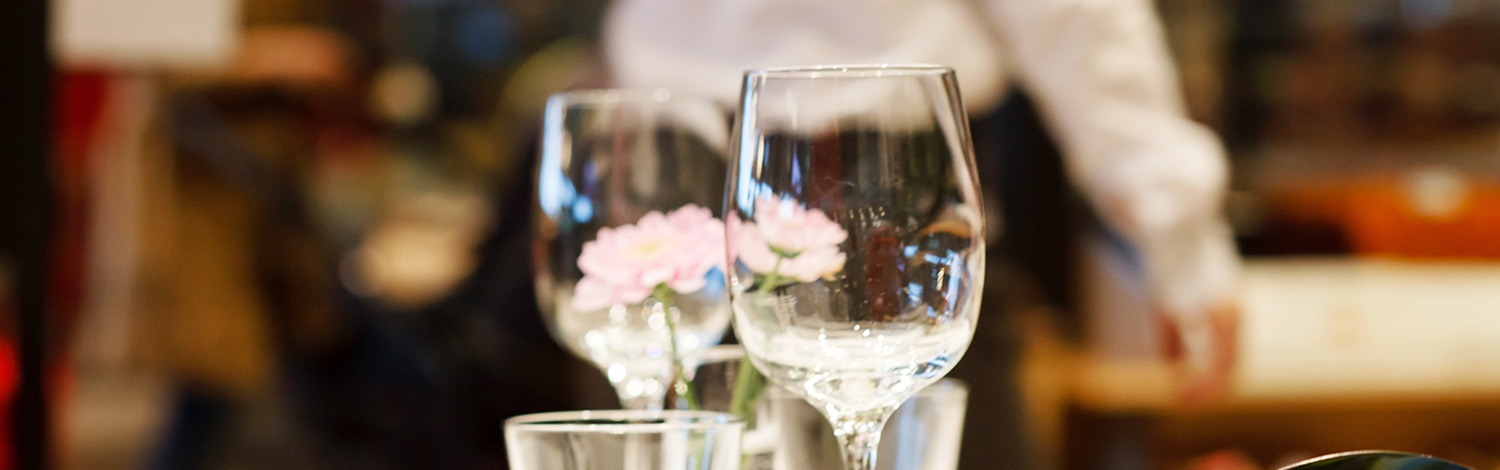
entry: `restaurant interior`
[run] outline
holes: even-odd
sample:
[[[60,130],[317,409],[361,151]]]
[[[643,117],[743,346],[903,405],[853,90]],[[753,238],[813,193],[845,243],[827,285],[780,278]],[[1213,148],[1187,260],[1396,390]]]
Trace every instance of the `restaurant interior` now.
[[[0,166],[0,402],[0,469],[507,469],[505,419],[529,413],[621,407],[606,375],[549,336],[533,273],[537,164],[549,95],[612,84],[601,28],[612,6],[607,0],[15,0],[0,9],[4,145],[8,162]],[[996,333],[991,343],[975,343],[953,374],[970,386],[957,468],[1023,470],[1269,470],[1334,452],[1379,449],[1428,454],[1481,470],[1500,469],[1500,1],[1485,0],[1154,0],[1188,117],[1214,131],[1227,151],[1230,174],[1222,209],[1241,259],[1223,379],[1205,393],[1185,393],[1171,326],[1130,307],[1118,283],[1142,282],[1139,273],[1101,259],[1100,249],[1117,241],[1071,229],[1098,223],[1069,180],[1045,114],[1022,89],[1009,91],[993,125],[1005,151],[1039,155],[1034,172],[990,202],[1009,217],[992,250],[980,323]]]

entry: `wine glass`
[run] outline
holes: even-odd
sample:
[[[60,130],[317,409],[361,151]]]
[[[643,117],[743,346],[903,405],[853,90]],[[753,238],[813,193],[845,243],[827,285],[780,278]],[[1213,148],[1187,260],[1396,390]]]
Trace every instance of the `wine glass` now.
[[[711,100],[668,90],[586,90],[551,96],[545,111],[538,178],[538,217],[534,250],[539,304],[552,335],[572,352],[603,370],[626,409],[660,409],[675,375],[692,367],[674,367],[673,357],[691,357],[693,352],[718,344],[730,318],[723,271],[723,226],[712,210],[721,207],[729,113]]]
[[[966,351],[974,332],[984,272],[983,213],[967,123],[952,69],[946,67],[879,65],[771,69],[747,72],[735,128],[725,198],[730,284],[736,332],[754,364],[770,380],[810,402],[830,421],[850,470],[873,470],[881,428],[899,404],[949,371]]]

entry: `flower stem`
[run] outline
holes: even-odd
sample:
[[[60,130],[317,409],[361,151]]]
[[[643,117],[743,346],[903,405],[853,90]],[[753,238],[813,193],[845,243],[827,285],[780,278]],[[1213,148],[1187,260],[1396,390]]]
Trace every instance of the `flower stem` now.
[[[747,355],[741,357],[737,372],[735,387],[732,396],[729,412],[739,417],[746,422],[748,427],[754,423],[754,405],[763,390],[763,379]]]
[[[737,374],[736,381],[730,404],[729,412],[739,417],[749,425],[754,425],[754,405],[764,391],[764,378],[753,364],[748,353],[740,359]],[[776,285],[780,283],[779,267],[785,258],[779,255],[770,273],[766,274],[757,290],[757,298],[764,299]]]
[[[758,288],[757,293],[757,297],[763,297],[769,293],[781,280],[779,273],[779,268],[785,258],[778,256],[777,260],[773,266],[771,272],[767,274],[762,283]]]
[[[686,374],[679,349],[675,321],[672,314],[672,302],[674,295],[672,289],[665,284],[660,284],[654,290],[653,295],[662,306],[666,324],[670,338],[671,359],[675,373],[674,388],[686,399],[689,410],[696,410],[700,408],[696,392]]]

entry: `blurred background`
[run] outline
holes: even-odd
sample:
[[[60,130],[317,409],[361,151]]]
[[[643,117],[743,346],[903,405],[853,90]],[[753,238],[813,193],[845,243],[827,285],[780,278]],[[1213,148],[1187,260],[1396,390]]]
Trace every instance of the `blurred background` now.
[[[596,43],[605,0],[51,0],[46,21],[22,1],[0,14],[7,67],[0,87],[47,86],[47,94],[8,93],[6,162],[0,177],[5,213],[0,289],[0,415],[18,425],[0,428],[0,468],[119,469],[505,468],[500,422],[518,413],[617,406],[604,377],[551,341],[539,319],[530,281],[531,181],[542,106],[550,93],[609,83]],[[1072,268],[1019,275],[1039,287],[1007,298],[1021,363],[992,373],[1015,375],[1023,404],[1024,469],[1262,469],[1330,451],[1383,448],[1432,453],[1484,469],[1500,469],[1500,2],[1490,0],[1158,0],[1192,117],[1218,130],[1231,151],[1234,185],[1226,208],[1247,261],[1234,387],[1222,401],[1187,408],[1174,399],[1167,368],[1118,344],[1142,325],[1118,325],[1102,312],[1111,300],[1093,289],[1102,276],[1067,248],[1036,264]],[[39,124],[50,139],[18,147],[14,137]],[[29,33],[46,38],[50,58],[27,54]],[[24,152],[47,148],[41,162]]]

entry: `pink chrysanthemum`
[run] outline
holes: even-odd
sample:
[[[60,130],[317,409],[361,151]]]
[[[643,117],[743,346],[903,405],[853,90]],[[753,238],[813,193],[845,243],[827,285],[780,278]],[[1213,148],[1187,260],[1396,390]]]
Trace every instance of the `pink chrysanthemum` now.
[[[846,262],[846,256],[838,246],[847,239],[847,232],[819,209],[805,209],[792,198],[776,199],[764,197],[757,199],[753,222],[740,222],[732,219],[730,228],[735,241],[738,259],[754,272],[763,273],[775,272],[782,276],[808,282],[839,272]]]
[[[652,211],[635,224],[602,229],[594,240],[585,244],[577,263],[584,276],[576,286],[572,304],[574,310],[587,311],[640,302],[649,297],[656,286],[664,284],[680,293],[694,292],[704,287],[707,273],[723,263],[724,226],[708,209],[689,204],[665,215]]]

